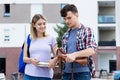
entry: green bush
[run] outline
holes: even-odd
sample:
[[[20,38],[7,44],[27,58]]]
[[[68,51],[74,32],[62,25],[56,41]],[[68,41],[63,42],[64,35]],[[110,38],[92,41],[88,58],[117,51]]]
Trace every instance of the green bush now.
[[[61,40],[63,35],[67,30],[68,28],[66,24],[64,23],[63,22],[63,26],[57,24],[57,27],[53,29],[57,32],[58,35],[57,40],[58,47],[61,47],[62,45],[62,44]]]

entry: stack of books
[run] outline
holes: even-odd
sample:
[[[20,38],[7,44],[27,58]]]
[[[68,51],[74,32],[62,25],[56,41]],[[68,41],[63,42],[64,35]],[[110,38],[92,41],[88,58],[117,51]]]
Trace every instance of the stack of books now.
[[[40,67],[49,67],[49,62],[47,61],[45,62],[39,62],[38,65]]]

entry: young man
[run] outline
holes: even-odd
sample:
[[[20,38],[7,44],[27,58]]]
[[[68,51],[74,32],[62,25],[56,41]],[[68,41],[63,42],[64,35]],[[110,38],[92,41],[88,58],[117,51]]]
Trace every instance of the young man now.
[[[84,25],[79,22],[78,18],[79,16],[78,11],[75,5],[71,4],[68,4],[62,8],[60,12],[62,17],[64,18],[65,22],[66,23],[68,27],[68,31],[65,33],[64,34],[62,40],[62,47],[65,52],[69,54],[65,55],[66,59],[65,57],[65,66],[63,72],[63,80],[90,80],[91,78],[89,66],[87,64],[85,65],[80,64],[76,62],[75,63],[76,58],[81,57],[88,57],[94,54],[95,54],[96,44],[94,37],[94,35],[92,31],[89,27],[85,27]]]

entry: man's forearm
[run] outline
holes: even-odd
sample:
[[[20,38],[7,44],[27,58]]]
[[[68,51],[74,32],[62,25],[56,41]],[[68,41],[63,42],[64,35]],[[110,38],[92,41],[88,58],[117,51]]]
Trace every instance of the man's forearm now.
[[[83,50],[72,53],[74,54],[76,58],[79,57],[87,57],[91,55],[95,54],[95,52],[93,48],[90,48]]]

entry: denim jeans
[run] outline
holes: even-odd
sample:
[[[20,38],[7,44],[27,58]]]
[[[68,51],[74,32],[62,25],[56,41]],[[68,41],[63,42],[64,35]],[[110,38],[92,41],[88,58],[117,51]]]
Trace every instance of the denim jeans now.
[[[41,77],[35,77],[27,75],[24,75],[23,80],[53,80],[51,78]]]
[[[91,77],[90,72],[77,72],[79,73],[74,73],[74,80],[91,80]],[[65,73],[64,71],[63,75],[62,80],[72,80],[72,73]]]

